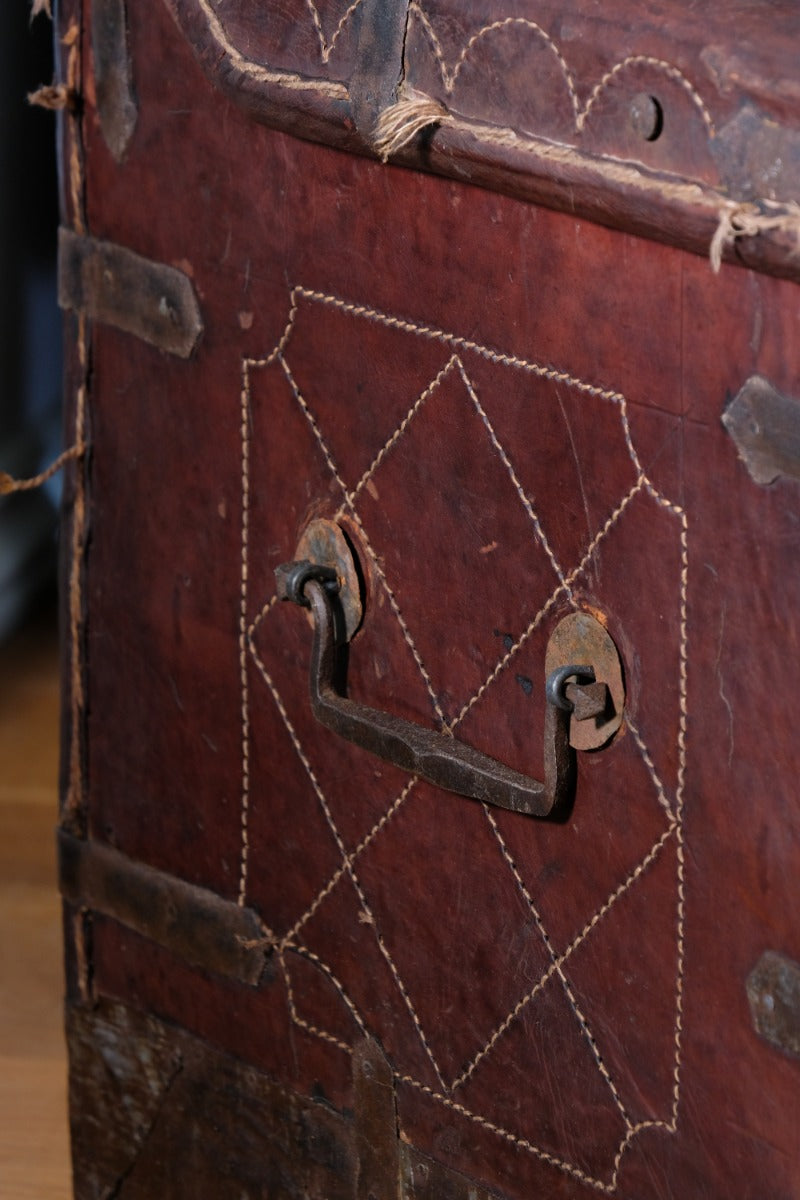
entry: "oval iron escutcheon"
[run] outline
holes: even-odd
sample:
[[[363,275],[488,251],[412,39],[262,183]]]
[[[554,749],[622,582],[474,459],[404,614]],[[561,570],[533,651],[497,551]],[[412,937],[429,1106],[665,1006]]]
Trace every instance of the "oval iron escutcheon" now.
[[[597,681],[605,684],[608,691],[608,701],[603,712],[589,719],[577,720],[573,718],[570,724],[570,744],[574,749],[586,751],[598,749],[607,744],[620,727],[623,717],[625,694],[622,664],[616,645],[604,625],[590,613],[580,611],[564,617],[555,628],[548,642],[545,660],[545,672],[548,676],[561,664],[567,662],[585,662],[591,664]]]

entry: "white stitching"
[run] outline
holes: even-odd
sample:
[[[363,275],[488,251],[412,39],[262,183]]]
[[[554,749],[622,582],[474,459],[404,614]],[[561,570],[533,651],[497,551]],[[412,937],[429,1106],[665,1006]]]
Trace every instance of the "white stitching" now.
[[[362,535],[361,542],[370,555],[373,567],[383,586],[407,644],[423,679],[434,709],[441,722],[445,724],[445,718],[428,672],[421,658],[378,557],[372,549],[368,536],[359,516],[349,497],[348,489],[340,474],[316,420],[301,393],[284,356],[280,354],[278,358],[294,396],[310,425],[330,470],[339,486]]]
[[[461,363],[457,355],[453,354],[448,361],[422,391],[399,425],[390,436],[361,477],[353,489],[348,493],[350,506],[352,505],[391,449],[405,432],[410,422],[431,395],[456,365]]]
[[[602,1076],[607,1084],[626,1126],[630,1127],[631,1123],[611,1074],[606,1066],[586,1018],[580,1008],[572,987],[560,964],[556,969],[563,988]],[[519,890],[533,917],[538,930],[543,940],[552,963],[556,962],[557,956],[545,926],[503,837],[496,820],[488,806],[483,804],[484,812],[500,848],[502,855],[508,866]],[[452,1091],[456,1089],[467,1077],[465,1073],[452,1084]]]
[[[278,949],[276,956],[280,965],[284,980],[290,1017],[293,1023],[302,1029],[337,1047],[348,1055],[352,1055],[352,1048],[346,1043],[337,1037],[300,1017],[296,1007],[290,973],[286,964],[284,956]]]
[[[634,447],[628,422],[625,398],[621,393],[591,385],[551,368],[545,368],[517,357],[498,353],[476,343],[428,326],[417,325],[364,306],[351,304],[338,298],[298,287],[292,290],[290,317],[280,343],[267,359],[246,361],[255,365],[266,365],[278,359],[291,384],[291,375],[282,355],[291,335],[297,310],[297,297],[302,296],[315,302],[327,304],[353,315],[372,319],[391,327],[433,338],[478,354],[492,362],[529,371],[542,377],[568,383],[584,393],[602,398],[619,404],[627,448],[639,477],[592,540],[581,562],[569,573],[517,643],[503,658],[453,724],[457,724],[501,671],[544,614],[585,568],[601,541],[620,518],[628,504],[644,487],[658,504],[678,517],[681,523],[681,552],[682,556],[681,589],[680,694],[681,717],[679,736],[679,766],[676,811],[669,826],[623,883],[612,893],[560,956],[553,959],[550,967],[527,996],[523,998],[493,1033],[488,1042],[453,1086],[463,1082],[532,998],[547,982],[554,972],[563,976],[561,968],[569,957],[586,938],[618,900],[641,876],[649,867],[674,831],[676,835],[678,867],[678,949],[679,957],[676,990],[675,1058],[672,1119],[670,1123],[656,1120],[641,1122],[633,1126],[627,1121],[629,1128],[618,1148],[614,1161],[611,1183],[606,1183],[592,1178],[576,1167],[535,1147],[530,1143],[505,1130],[477,1114],[470,1113],[467,1109],[408,1076],[397,1076],[398,1081],[404,1081],[420,1089],[488,1129],[526,1149],[577,1178],[609,1194],[615,1190],[619,1166],[625,1151],[637,1133],[649,1128],[664,1128],[673,1133],[677,1126],[677,1116],[680,1094],[680,1060],[683,1011],[684,923],[685,901],[683,837],[682,820],[686,749],[687,683],[686,661],[688,562],[686,514],[682,508],[663,497],[652,484],[642,470]],[[322,889],[308,911],[282,943],[283,949],[295,948],[289,939],[320,905],[345,872],[351,877],[367,921],[373,925],[379,946],[387,962],[443,1089],[447,1090],[410,998],[404,986],[391,956],[375,924],[374,918],[353,869],[353,862],[393,816],[415,783],[413,778],[352,854],[347,855],[326,803],[294,732],[289,722],[287,728],[318,792],[325,815],[343,858],[343,864]],[[453,357],[411,409],[357,486],[362,487],[384,456],[400,437],[424,399],[456,360],[469,391],[481,415],[482,411],[460,360]],[[259,669],[266,679],[285,722],[289,719],[280,698],[257,655],[251,636],[259,622],[272,605],[270,600],[247,631],[249,649]],[[671,812],[648,751],[637,731],[631,726],[631,731],[656,788],[663,807]],[[313,417],[307,412],[320,445],[350,507],[353,493],[348,493]],[[583,1015],[576,1006],[576,1015],[588,1034],[598,1068],[615,1094],[620,1111],[624,1114],[615,1088],[590,1034]],[[486,424],[495,447],[515,482],[516,477],[506,455],[486,419]],[[303,1026],[324,1039],[341,1045],[332,1035],[302,1022]],[[318,957],[314,956],[320,969],[331,971]],[[306,407],[294,385],[293,390],[302,407]],[[508,862],[517,876],[513,862]],[[369,547],[370,554],[376,559],[374,551]],[[547,936],[542,924],[543,936]]]
[[[396,1081],[413,1087],[440,1103],[507,1141],[530,1153],[540,1160],[570,1176],[598,1190],[610,1195],[616,1190],[616,1175],[609,1184],[594,1178],[580,1168],[534,1145],[529,1141],[505,1129],[494,1122],[471,1111],[445,1094],[438,1093],[428,1086],[406,1075],[396,1075]],[[624,1144],[629,1141],[627,1135]]]
[[[348,99],[348,89],[344,84],[332,81],[312,80],[299,75],[264,66],[246,58],[231,42],[223,25],[208,0],[196,0],[206,20],[210,34],[230,60],[232,65],[242,74],[260,83],[272,84],[294,91],[309,91],[337,99]]]
[[[457,359],[459,370],[469,395],[511,480],[521,502],[534,526],[539,540],[561,585],[571,599],[570,585],[566,582],[562,569],[542,528],[539,518],[521,484],[504,448],[499,441],[486,413],[481,404],[473,384],[466,372],[460,359]]]
[[[412,0],[408,13],[416,16],[432,48],[446,92],[451,95],[466,60],[476,43],[491,33],[513,26],[523,27],[535,33],[553,53],[559,64],[571,103],[576,131],[581,132],[601,94],[618,75],[629,66],[644,65],[661,70],[684,89],[700,113],[710,137],[715,136],[714,124],[709,110],[696,88],[679,68],[665,60],[646,55],[631,55],[613,65],[594,86],[585,104],[581,107],[574,78],[558,45],[548,33],[536,22],[520,17],[507,17],[485,25],[472,34],[462,49],[452,68],[448,67],[441,43],[427,14],[418,0]]]
[[[656,789],[658,801],[670,816],[674,816],[673,809],[668,800],[661,780],[657,772],[648,748],[637,727],[632,720],[630,715],[626,713],[625,724],[633,738],[635,742]]]
[[[614,65],[598,82],[593,89],[576,122],[577,129],[581,131],[594,105],[602,92],[619,73],[631,65],[646,65],[661,70],[680,85],[687,93],[699,111],[705,124],[710,138],[715,136],[714,124],[709,110],[695,87],[679,69],[667,61],[646,55],[631,55]]]
[[[267,669],[251,645],[251,649],[260,672],[271,694],[298,756],[314,789],[324,816],[341,855],[343,865],[351,880],[368,923],[372,926],[379,948],[391,972],[413,1022],[422,1045],[442,1086],[445,1086],[438,1064],[427,1039],[415,1008],[392,957],[378,929],[371,909],[356,874],[329,807],[327,800],[301,743],[281,697]]]
[[[459,1086],[471,1075],[479,1063],[489,1052],[536,995],[546,986],[553,974],[559,972],[565,963],[617,902],[643,874],[657,857],[666,842],[675,830],[676,823],[672,822],[637,866],[607,899],[558,957],[554,959],[537,982],[519,1001],[494,1031],[484,1046],[473,1058],[458,1079]]]
[[[240,428],[242,451],[242,473],[241,477],[242,495],[240,600],[239,627],[239,665],[241,689],[242,745],[241,816],[241,842],[240,875],[238,902],[243,907],[246,901],[249,852],[250,744],[248,674],[246,654],[248,591],[249,499],[249,410],[250,394],[248,365],[246,361],[242,364],[242,382],[240,400]]]
[[[587,567],[597,548],[620,518],[630,502],[641,491],[645,481],[639,478],[589,544],[581,561],[565,578],[564,584],[559,586],[548,599],[521,635],[500,660],[481,686],[465,705],[450,725],[454,730],[497,678],[537,628],[546,614],[562,594],[566,594],[571,586]]]
[[[532,373],[538,377],[566,384],[585,394],[624,404],[624,396],[618,391],[593,385],[568,373],[515,356],[496,351],[472,340],[431,326],[396,317],[366,305],[352,303],[334,295],[317,291],[298,285],[292,289],[291,296],[294,305],[298,296],[312,301],[330,306],[353,316],[362,317],[388,327],[434,339],[466,351],[473,352],[498,365],[513,367]]]
[[[314,914],[320,905],[355,861],[402,806],[417,782],[415,775],[405,786],[395,799],[388,809],[372,827],[353,851],[347,854],[343,863],[325,884],[309,907],[287,933],[285,942],[291,941]]]
[[[368,1031],[364,1021],[357,1007],[342,984],[333,972],[329,965],[308,947],[303,944],[284,940],[276,948],[281,959],[287,951],[292,952],[309,961],[323,973],[335,987],[362,1034],[368,1036]],[[349,1053],[351,1048],[347,1045],[346,1049]]]
[[[338,40],[344,29],[357,9],[361,6],[363,0],[354,0],[340,19],[330,40],[327,40],[323,30],[318,10],[313,0],[306,0],[306,4],[311,14],[318,37],[322,62],[327,64]]]
[[[475,44],[490,33],[512,26],[522,26],[537,34],[557,59],[567,86],[577,124],[579,113],[578,101],[573,77],[561,52],[555,42],[540,25],[533,21],[522,17],[509,17],[495,21],[484,26],[471,36],[462,49],[452,69],[448,68],[440,41],[427,14],[416,0],[412,0],[408,12],[417,16],[433,50],[438,63],[441,76],[447,93],[451,94],[466,60]]]

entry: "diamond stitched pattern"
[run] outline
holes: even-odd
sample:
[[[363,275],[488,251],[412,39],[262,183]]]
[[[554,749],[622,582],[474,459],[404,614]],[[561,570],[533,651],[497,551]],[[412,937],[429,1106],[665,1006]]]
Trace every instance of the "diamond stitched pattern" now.
[[[284,336],[266,358],[243,362],[242,413],[243,493],[240,637],[243,765],[241,900],[261,910],[287,983],[292,1020],[348,1052],[349,1044],[303,1008],[303,993],[291,984],[299,955],[335,980],[352,1025],[381,1039],[400,1081],[566,1173],[611,1195],[625,1150],[646,1128],[675,1132],[680,1091],[684,899],[683,809],[686,703],[687,520],[684,511],[649,482],[631,438],[624,395],[453,334],[295,286]],[[315,510],[349,521],[370,561],[376,589],[350,665],[352,694],[453,732],[535,775],[534,729],[541,729],[540,671],[543,645],[554,616],[578,605],[589,582],[593,596],[637,550],[648,572],[647,540],[657,546],[665,615],[667,731],[657,739],[645,704],[614,750],[581,767],[579,802],[566,827],[533,822],[436,791],[315,727],[305,695],[309,629],[275,607],[270,567],[291,555],[297,527]],[[521,1104],[512,1081],[546,1058],[548,1021],[572,1065],[550,1064],[565,1089],[598,1114],[584,1146],[565,1118],[548,1125],[545,1097],[529,1086]],[[576,410],[590,404],[622,488],[617,494],[601,482]],[[623,1025],[597,983],[595,957],[607,951],[622,993]],[[580,485],[555,496],[544,493],[546,462],[565,462]],[[626,1027],[640,1030],[644,1002],[653,1008],[655,1050],[626,1039]],[[448,635],[432,618],[419,577],[434,579]],[[626,965],[626,941],[645,911],[645,949]],[[269,427],[281,424],[281,449],[270,451]],[[479,604],[471,602],[468,583],[480,571]],[[271,759],[281,762],[280,787],[271,777]],[[419,571],[417,587],[407,587],[407,570]]]

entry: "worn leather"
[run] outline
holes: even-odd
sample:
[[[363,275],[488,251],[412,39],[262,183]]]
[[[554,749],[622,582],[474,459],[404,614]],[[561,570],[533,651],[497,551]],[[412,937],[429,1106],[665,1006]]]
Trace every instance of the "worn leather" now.
[[[796,911],[800,842],[794,792],[799,763],[788,666],[797,642],[796,485],[754,486],[719,420],[724,404],[754,371],[797,393],[796,286],[732,268],[715,277],[703,259],[482,190],[332,151],[264,128],[210,85],[185,38],[160,5],[129,7],[129,41],[140,114],[123,164],[107,151],[88,96],[84,122],[87,230],[191,276],[205,327],[194,357],[180,362],[122,332],[98,325],[91,331],[91,534],[86,573],[87,784],[89,837],[257,910],[274,947],[259,991],[197,971],[106,917],[95,919],[91,965],[96,992],[148,1010],[340,1110],[352,1107],[350,1049],[366,1030],[380,1042],[394,1069],[401,1135],[426,1153],[512,1200],[543,1196],[792,1196],[799,1176],[796,1105],[800,1065],[755,1036],[744,981],[765,948],[800,958]],[[291,557],[302,527],[313,516],[341,517],[367,576],[366,618],[350,649],[349,685],[352,696],[460,737],[525,772],[540,773],[545,644],[558,618],[577,609],[600,613],[623,656],[627,691],[626,727],[607,750],[581,757],[574,811],[560,825],[499,813],[413,780],[315,725],[307,699],[310,630],[303,612],[274,602],[273,568]],[[315,43],[282,9],[281,63],[302,71]],[[256,50],[265,25],[256,5],[218,6]],[[456,44],[460,36],[444,5],[429,3]]]
[[[255,5],[235,0],[165,0],[211,81],[255,119],[300,136],[487,186],[517,197],[705,255],[718,228],[727,233],[717,247],[730,260],[796,280],[797,194],[800,183],[800,134],[794,85],[796,44],[800,29],[797,6],[785,0],[765,6],[745,2],[693,11],[669,0],[644,15],[624,0],[602,6],[517,2],[490,6],[451,0],[417,0],[387,4],[372,0],[326,4]],[[395,100],[400,103],[390,122],[393,137],[381,126]],[[734,216],[734,229],[719,221]]]

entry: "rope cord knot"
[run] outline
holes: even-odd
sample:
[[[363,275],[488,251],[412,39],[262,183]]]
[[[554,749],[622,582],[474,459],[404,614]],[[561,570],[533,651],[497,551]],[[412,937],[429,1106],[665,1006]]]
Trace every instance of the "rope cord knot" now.
[[[443,105],[425,94],[408,88],[399,100],[385,109],[378,120],[375,130],[374,145],[376,150],[383,162],[409,145],[418,134],[430,126],[445,123],[449,117],[448,111]]]
[[[793,201],[780,204],[774,201],[764,200],[760,205],[750,202],[730,202],[721,209],[717,228],[711,242],[709,253],[712,268],[715,273],[719,272],[725,250],[734,244],[739,237],[754,237],[764,232],[781,231],[794,239],[797,249],[800,249],[800,205]]]

